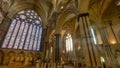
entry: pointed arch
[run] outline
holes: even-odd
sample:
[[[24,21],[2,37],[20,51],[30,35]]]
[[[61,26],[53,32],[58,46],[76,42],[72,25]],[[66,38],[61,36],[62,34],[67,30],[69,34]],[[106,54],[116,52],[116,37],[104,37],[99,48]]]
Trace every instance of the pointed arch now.
[[[46,22],[46,15],[47,17],[46,10],[42,8],[45,7],[40,4],[38,6],[36,1],[35,3],[34,0],[30,0],[32,1],[22,1],[24,2],[19,1],[22,3],[17,3],[17,1],[12,1],[14,2],[12,6],[10,6],[8,13],[8,15],[7,16],[11,19],[13,19],[16,14],[21,11],[26,9],[30,9],[35,11],[38,15],[39,16],[41,17],[42,21],[43,23],[44,21],[43,26]],[[40,12],[38,12],[39,9]],[[13,12],[14,12],[14,13],[13,14]]]
[[[75,17],[75,11],[71,9],[67,9],[69,10],[64,11],[59,17],[57,21],[56,29],[56,33],[59,33],[62,29],[62,28],[66,21],[68,21],[68,20],[72,18],[70,17]]]
[[[41,39],[42,31],[42,23],[41,19],[38,15],[34,10],[23,10],[18,13],[17,14],[13,20],[10,26],[7,34],[5,38],[3,43],[2,48],[9,48],[18,49],[33,50],[39,50],[40,48]]]

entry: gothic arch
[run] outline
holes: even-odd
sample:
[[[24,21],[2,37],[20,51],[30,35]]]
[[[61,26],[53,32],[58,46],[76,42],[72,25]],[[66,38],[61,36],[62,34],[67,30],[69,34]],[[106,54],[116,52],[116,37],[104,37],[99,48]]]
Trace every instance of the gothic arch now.
[[[75,28],[76,23],[77,25],[76,21],[76,17],[72,17],[70,18],[68,19],[70,20],[66,20],[62,27],[64,27],[61,29],[66,30],[72,32],[74,32]]]
[[[59,33],[62,29],[62,28],[66,21],[70,19],[71,17],[75,17],[75,12],[74,14],[75,11],[70,9],[65,11],[59,16],[59,17],[57,21],[56,29],[56,33]]]
[[[10,19],[13,19],[16,14],[21,11],[25,9],[30,9],[35,11],[41,18],[44,23],[46,23],[46,13],[44,12],[46,12],[44,8],[43,10],[43,6],[39,5],[40,6],[36,5],[35,4],[37,3],[33,3],[29,2],[31,3],[27,2],[28,3],[21,3],[16,5],[15,3],[14,5],[10,7],[9,11],[8,16]],[[39,9],[40,12],[38,12]],[[19,8],[19,9],[18,10],[18,8]],[[14,12],[14,13],[13,14],[13,12]]]

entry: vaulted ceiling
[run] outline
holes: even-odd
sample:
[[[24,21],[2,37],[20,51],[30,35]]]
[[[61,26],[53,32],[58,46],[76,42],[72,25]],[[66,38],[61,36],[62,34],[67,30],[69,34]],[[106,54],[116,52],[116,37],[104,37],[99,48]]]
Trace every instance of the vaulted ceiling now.
[[[90,4],[89,8],[90,18],[93,24],[94,23],[104,23],[104,21],[110,21],[110,20],[114,22],[115,23],[118,23],[119,20],[117,19],[120,19],[119,16],[120,18],[120,11],[119,13],[120,9],[120,5],[116,5],[120,2],[120,0],[91,0],[89,6]],[[114,19],[117,21],[117,22],[114,21]]]
[[[77,14],[81,13],[85,13],[88,12],[90,16],[90,20],[91,24],[100,24],[105,22],[103,21],[107,21],[111,20],[113,23],[117,23],[116,24],[120,22],[120,5],[117,4],[120,2],[120,0],[8,0],[8,3],[10,3],[6,6],[5,5],[3,10],[8,12],[8,15],[7,15],[10,19],[14,18],[15,15],[20,11],[26,9],[32,9],[36,12],[38,13],[38,14],[41,18],[43,22],[43,27],[49,27],[48,33],[49,32],[53,32],[51,31],[56,29],[54,28],[57,28],[65,30],[73,30],[77,29],[76,26],[77,28],[76,18]],[[7,7],[8,5],[10,6],[8,7]]]

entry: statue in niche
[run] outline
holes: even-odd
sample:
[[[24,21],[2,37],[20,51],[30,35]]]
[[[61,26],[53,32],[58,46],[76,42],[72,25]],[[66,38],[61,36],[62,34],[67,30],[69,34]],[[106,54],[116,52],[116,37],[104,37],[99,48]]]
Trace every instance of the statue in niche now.
[[[18,54],[16,54],[15,59],[16,62],[19,62],[20,60],[20,55]]]
[[[29,55],[30,61],[29,61],[31,65],[32,63],[33,59],[31,55],[30,57]]]
[[[22,65],[23,63],[25,59],[24,60],[24,55],[22,54],[20,54],[20,61]]]
[[[14,62],[15,58],[13,54],[12,56],[10,56],[9,64],[11,62]]]
[[[24,61],[24,55],[20,53],[18,54],[16,54],[15,59],[15,63],[16,61],[18,65],[22,65]]]
[[[31,51],[29,54],[29,61],[30,65],[33,64],[34,60],[33,59],[33,53]]]
[[[26,54],[25,57],[24,65],[29,65],[29,58]]]
[[[33,64],[37,63],[34,61],[37,61],[39,57],[40,56],[35,54],[33,58]]]
[[[5,55],[4,58],[3,64],[5,65],[9,64],[10,58],[10,56],[9,55]]]
[[[7,54],[10,56],[9,59],[9,63],[16,61],[15,60],[15,53],[12,51],[11,51]]]

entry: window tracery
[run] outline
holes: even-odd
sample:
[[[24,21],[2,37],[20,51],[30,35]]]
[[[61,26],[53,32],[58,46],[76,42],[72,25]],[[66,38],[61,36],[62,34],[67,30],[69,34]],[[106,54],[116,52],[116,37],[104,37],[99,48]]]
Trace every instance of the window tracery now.
[[[66,37],[66,52],[70,52],[73,51],[73,44],[71,35],[68,33]]]
[[[42,32],[41,21],[40,17],[32,10],[24,10],[20,12],[19,12],[13,20],[10,26],[7,34],[5,38],[3,43],[2,48],[9,48],[18,49],[33,50],[40,50],[40,44]]]

